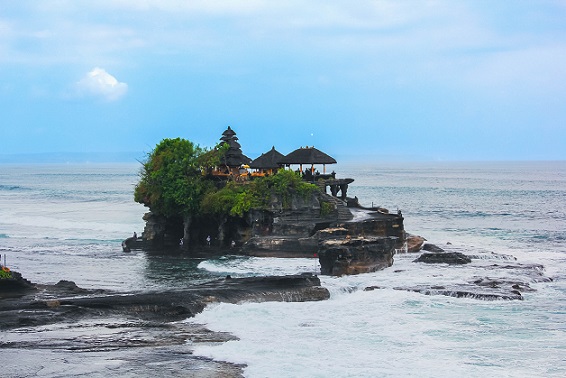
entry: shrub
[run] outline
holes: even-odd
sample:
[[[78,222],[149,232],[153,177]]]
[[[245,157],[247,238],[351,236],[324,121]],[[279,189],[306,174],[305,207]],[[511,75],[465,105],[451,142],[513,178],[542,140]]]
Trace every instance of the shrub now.
[[[329,202],[321,202],[320,205],[320,213],[321,217],[324,217],[330,215],[335,209],[335,205]]]

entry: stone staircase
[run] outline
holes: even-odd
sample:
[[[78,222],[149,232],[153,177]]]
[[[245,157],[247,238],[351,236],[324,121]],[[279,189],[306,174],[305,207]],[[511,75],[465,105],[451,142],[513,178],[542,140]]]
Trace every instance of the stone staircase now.
[[[329,202],[334,204],[337,210],[338,214],[338,221],[347,221],[353,219],[353,215],[347,207],[347,203],[339,198],[327,194],[323,194],[323,199]]]

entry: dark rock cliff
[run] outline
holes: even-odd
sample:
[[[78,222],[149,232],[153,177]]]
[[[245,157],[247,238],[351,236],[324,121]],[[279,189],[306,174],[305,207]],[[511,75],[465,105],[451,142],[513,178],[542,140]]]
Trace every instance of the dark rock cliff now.
[[[281,197],[273,195],[267,208],[253,209],[240,217],[223,216],[215,217],[205,215],[173,219],[169,219],[150,213],[145,214],[146,226],[142,236],[144,245],[156,247],[167,246],[188,249],[209,246],[219,250],[227,249],[229,253],[256,256],[289,257],[312,257],[318,254],[325,241],[332,240],[336,243],[344,243],[344,248],[349,248],[348,259],[352,264],[352,268],[324,269],[324,274],[350,274],[381,269],[391,265],[395,248],[401,248],[405,240],[405,234],[402,214],[390,214],[381,209],[375,210],[356,207],[357,201],[342,200],[336,197],[317,191],[307,197],[294,193],[284,201]],[[353,238],[363,238],[366,242],[364,249],[347,247]],[[328,254],[326,264],[337,264],[330,261]],[[345,259],[340,262],[343,266]]]

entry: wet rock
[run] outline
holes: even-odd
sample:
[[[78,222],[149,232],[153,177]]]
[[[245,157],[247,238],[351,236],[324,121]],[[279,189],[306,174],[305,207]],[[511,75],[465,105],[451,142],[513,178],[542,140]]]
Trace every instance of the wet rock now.
[[[367,238],[356,238],[334,239],[328,240],[321,242],[319,250],[319,261],[321,265],[321,274],[338,276],[348,274],[356,274],[372,272],[389,267],[393,264],[393,258],[395,251],[396,238],[388,237],[369,237]]]
[[[529,282],[535,282],[546,281],[547,277],[539,275],[542,266],[538,265],[518,265],[507,265],[502,268],[506,269],[513,270],[514,277],[473,277],[466,283],[459,284],[431,285],[420,285],[409,287],[397,287],[396,290],[402,290],[418,292],[427,295],[442,295],[460,298],[472,298],[482,300],[524,300],[523,293],[537,291],[529,286]],[[486,266],[485,269],[490,270],[495,266]]]
[[[428,252],[423,254],[418,258],[413,261],[416,262],[420,262],[432,264],[437,264],[444,263],[452,265],[465,264],[471,263],[472,260],[466,255],[462,253],[458,252]]]
[[[78,287],[75,282],[66,280],[60,280],[59,282],[54,285],[54,288],[62,292],[73,293],[77,294],[89,292],[89,290]]]
[[[481,277],[471,282],[474,284],[483,287],[487,287],[497,289],[506,289],[510,291],[527,292],[532,292],[537,291],[530,287],[528,283],[520,281],[507,279],[493,278],[485,277]]]
[[[12,270],[8,273],[11,275],[11,278],[4,278],[0,279],[0,298],[17,297],[37,290],[36,286],[28,280],[22,277],[20,273]]]
[[[372,286],[369,286],[364,288],[364,291],[371,291],[379,289],[381,289],[381,287],[379,286],[375,286],[376,285]]]
[[[193,355],[193,346],[202,342],[208,345],[223,343],[230,340],[237,340],[236,336],[221,332],[214,332],[201,325],[183,322],[174,323],[123,321],[117,317],[94,321],[63,322],[54,326],[43,326],[38,329],[28,328],[3,331],[0,343],[0,354],[2,358],[2,368],[6,377],[134,377],[140,378],[161,376],[203,378],[219,377],[228,378],[243,377],[243,369],[245,365],[231,364]]]
[[[484,300],[523,300],[522,294],[516,290],[510,290],[495,288],[489,288],[483,289],[476,285],[455,285],[451,286],[425,286],[403,287],[396,287],[395,290],[401,290],[417,292],[426,295],[441,295],[459,298],[470,298]]]
[[[544,266],[539,264],[511,264],[503,265],[497,264],[493,264],[486,267],[487,269],[500,270],[514,270],[518,271],[521,275],[529,276],[532,282],[551,282],[552,278],[544,276]]]
[[[178,247],[183,237],[183,249],[190,251],[205,245],[206,235],[210,235],[215,247],[228,247],[234,241],[237,247],[231,250],[231,254],[241,254],[253,256],[266,256],[289,257],[312,256],[316,251],[316,247],[319,241],[329,237],[327,234],[317,232],[324,229],[340,229],[353,237],[358,236],[389,236],[398,238],[398,249],[403,245],[405,236],[403,217],[400,213],[391,215],[385,211],[373,211],[376,209],[352,209],[347,206],[347,202],[339,198],[317,191],[306,197],[292,189],[288,196],[283,197],[275,192],[271,195],[269,203],[265,208],[250,210],[241,217],[224,216],[220,218],[203,215],[193,216],[189,219],[178,217],[167,218],[150,212],[145,214],[143,218],[146,224],[141,240],[130,238],[123,241],[124,252],[140,248],[158,250],[164,247]],[[353,212],[357,214],[355,218]]]
[[[425,243],[422,248],[422,250],[430,252],[444,252],[444,249],[441,248],[433,244],[427,243]]]
[[[420,236],[408,234],[406,237],[407,251],[410,252],[419,252],[422,248],[426,240],[426,239]]]
[[[239,303],[245,301],[263,302],[268,301],[313,301],[329,299],[329,291],[321,286],[319,278],[310,274],[302,275],[237,278],[222,279],[184,289],[137,293],[98,293],[78,288],[73,282],[64,281],[50,287],[44,287],[38,297],[30,295],[19,298],[3,299],[0,309],[0,329],[73,321],[86,318],[117,317],[124,319],[164,322],[186,319],[202,311],[209,303],[218,302]]]

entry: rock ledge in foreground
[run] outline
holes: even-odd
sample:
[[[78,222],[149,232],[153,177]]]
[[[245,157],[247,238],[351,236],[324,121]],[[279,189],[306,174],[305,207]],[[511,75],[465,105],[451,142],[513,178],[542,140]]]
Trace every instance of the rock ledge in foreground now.
[[[238,278],[227,278],[179,289],[137,293],[114,293],[80,289],[69,280],[55,285],[42,287],[42,292],[37,295],[3,299],[0,311],[0,329],[75,321],[82,319],[116,317],[138,321],[170,322],[189,318],[202,311],[209,303],[222,302],[231,303],[277,301],[292,302],[315,301],[328,299],[330,295],[327,289],[321,286],[319,277],[310,274],[297,275]]]

